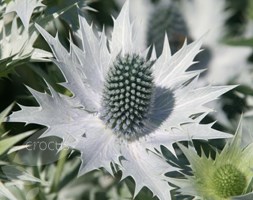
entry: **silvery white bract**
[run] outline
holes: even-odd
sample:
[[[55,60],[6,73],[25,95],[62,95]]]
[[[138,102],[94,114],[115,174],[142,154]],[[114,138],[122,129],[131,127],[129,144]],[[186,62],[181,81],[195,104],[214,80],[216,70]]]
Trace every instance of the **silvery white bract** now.
[[[208,71],[205,76],[201,79],[200,84],[203,85],[207,84],[220,85],[226,84],[230,82],[243,84],[247,83],[251,79],[250,66],[247,59],[251,54],[252,50],[248,47],[236,46],[230,46],[226,44],[222,44],[222,41],[227,32],[225,28],[226,21],[231,14],[230,10],[226,9],[226,0],[194,0],[190,1],[182,1],[182,12],[189,28],[189,34],[194,38],[200,37],[203,33],[203,31],[208,31],[207,37],[203,45],[207,47],[210,51],[210,60],[208,64]],[[212,114],[219,122],[228,127],[234,126],[227,117],[222,108],[223,107],[222,102],[216,102],[213,105],[217,113]]]
[[[247,47],[230,46],[225,44],[222,44],[221,41],[224,37],[226,33],[225,26],[226,20],[232,14],[226,8],[226,0],[194,0],[190,1],[189,0],[185,1],[182,1],[182,12],[187,23],[189,30],[189,34],[194,38],[199,38],[204,32],[209,31],[205,40],[204,45],[211,49],[211,58],[208,69],[207,77],[203,80],[202,78],[203,84],[210,84],[208,83],[219,85],[226,84],[233,79],[238,77],[244,71],[248,71],[249,66],[247,62],[247,58],[251,55],[251,48]]]
[[[0,56],[1,60],[10,57],[15,57],[13,56],[20,57],[24,57],[22,58],[28,57],[31,52],[30,50],[24,49],[24,45],[28,39],[29,34],[22,29],[22,27],[18,27],[17,20],[15,17],[12,22],[10,31],[6,30],[6,28],[7,27],[3,26],[0,32],[0,43],[1,47]],[[4,20],[0,21],[4,24]]]
[[[15,17],[12,22],[10,30],[9,30],[8,26],[3,26],[1,30],[0,31],[0,48],[1,46],[0,53],[0,77],[6,76],[13,68],[24,63],[25,62],[30,59],[32,60],[41,61],[47,60],[49,59],[45,57],[49,57],[52,55],[51,54],[45,51],[39,49],[33,48],[34,41],[38,38],[38,33],[34,32],[34,33],[30,35],[28,31],[23,28],[25,27],[21,26],[18,26],[17,22],[17,18]],[[4,23],[2,19],[0,23]]]
[[[14,0],[7,4],[6,13],[15,12],[17,13],[26,29],[30,28],[29,27],[29,22],[35,8],[46,6],[42,4],[42,0],[21,0],[23,1],[18,0]]]
[[[31,34],[22,26],[18,26],[17,22],[17,18],[15,17],[12,22],[11,28],[9,31],[4,25],[0,33],[0,44],[1,48],[0,53],[0,62],[3,62],[8,60],[9,59],[13,61],[11,62],[10,60],[7,66],[14,63],[15,62],[22,60],[31,57],[32,60],[37,61],[44,61],[46,57],[51,57],[51,54],[43,50],[33,48],[33,45],[39,34],[35,32]]]
[[[27,5],[28,1],[21,2],[25,5],[25,7],[19,6],[19,3],[17,1],[13,2],[11,1],[8,5],[4,4],[0,7],[1,12],[0,16],[2,17],[0,21],[0,64],[1,62],[0,71],[0,76],[2,77],[7,75],[15,66],[20,65],[30,59],[33,61],[47,61],[49,57],[53,57],[50,53],[40,49],[34,48],[33,45],[39,34],[35,31],[31,31],[31,24],[28,30],[30,17],[26,19],[27,13],[32,12],[35,7],[41,6],[43,5],[39,2]],[[16,11],[21,19],[25,26],[21,25],[18,25],[17,18],[18,17],[7,14],[12,11]],[[24,21],[24,19],[25,18],[28,24],[27,26]],[[11,25],[8,23],[11,22]]]
[[[149,22],[152,15],[153,4],[148,0],[136,0],[138,1],[132,0],[133,1],[130,0],[130,21],[132,18],[135,22],[133,25],[134,27],[138,29],[138,34],[135,36],[138,37],[138,45],[140,45],[142,49],[147,48],[147,46],[151,44],[149,43],[148,45],[148,34]],[[125,1],[126,0],[116,0],[115,2],[120,8],[124,5]],[[164,37],[164,30],[163,33],[161,33],[163,36],[162,40]],[[138,23],[136,23],[137,20]],[[169,1],[171,0],[166,0]]]
[[[229,137],[229,135],[211,128],[212,124],[204,125],[198,122],[211,110],[203,105],[211,101],[234,87],[211,87],[195,88],[197,77],[201,71],[185,71],[194,63],[193,59],[200,50],[201,39],[188,45],[185,43],[180,51],[171,57],[169,44],[166,37],[162,54],[158,59],[153,52],[151,58],[147,59],[148,50],[140,49],[138,43],[138,32],[130,21],[129,16],[129,1],[126,2],[114,23],[111,40],[107,39],[104,32],[96,34],[93,29],[82,16],[79,16],[80,28],[78,32],[83,47],[77,47],[70,39],[70,51],[66,50],[59,41],[58,36],[53,37],[39,26],[37,28],[49,44],[55,56],[55,62],[65,76],[66,82],[61,84],[74,93],[72,97],[61,95],[49,86],[51,94],[42,93],[29,89],[40,105],[39,107],[20,106],[21,110],[12,114],[10,118],[10,122],[22,122],[39,124],[47,126],[49,130],[42,136],[58,136],[62,138],[64,144],[81,151],[82,165],[80,169],[80,175],[102,167],[112,174],[115,169],[119,168],[123,173],[122,179],[129,176],[133,177],[136,187],[134,197],[145,186],[151,190],[155,196],[162,200],[170,199],[170,188],[165,173],[174,170],[158,152],[162,144],[174,153],[172,144],[177,141],[192,139],[205,139]]]

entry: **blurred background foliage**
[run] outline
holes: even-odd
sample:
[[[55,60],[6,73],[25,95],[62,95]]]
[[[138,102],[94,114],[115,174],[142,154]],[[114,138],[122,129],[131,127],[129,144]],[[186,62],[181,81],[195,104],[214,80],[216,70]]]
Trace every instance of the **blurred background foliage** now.
[[[48,0],[40,1],[44,6],[35,7],[30,20],[28,30],[15,12],[6,13],[6,9],[14,0],[0,1],[0,18],[1,22],[0,29],[1,33],[0,70],[0,124],[0,199],[34,199],[42,200],[47,199],[100,200],[107,199],[116,200],[131,199],[134,191],[134,183],[132,179],[120,182],[120,172],[113,178],[102,170],[93,172],[81,177],[76,178],[80,162],[77,151],[71,150],[63,150],[54,162],[43,165],[42,156],[27,155],[23,157],[17,154],[17,150],[23,149],[24,138],[32,134],[32,130],[40,130],[40,126],[14,123],[10,124],[3,122],[10,109],[17,110],[18,106],[12,102],[24,105],[38,105],[32,97],[26,87],[30,87],[42,92],[48,91],[46,82],[59,92],[68,95],[68,91],[57,83],[63,82],[64,78],[57,67],[47,58],[51,56],[49,48],[41,36],[36,31],[33,23],[38,23],[54,35],[58,32],[62,42],[67,48],[69,36],[73,36],[72,30],[78,30],[78,20],[77,13],[81,12],[101,30],[104,25],[109,35],[113,23],[112,16],[116,17],[121,8],[122,0]],[[253,84],[252,66],[253,58],[253,0],[225,0],[224,13],[229,13],[223,25],[224,31],[224,37],[220,39],[219,43],[232,47],[248,47],[250,52],[241,65],[248,64],[239,74],[223,84],[239,84],[241,85],[221,97],[217,109],[220,115],[209,115],[202,122],[206,123],[218,120],[214,127],[234,134],[241,113],[245,113],[245,124],[253,130]],[[189,27],[180,8],[182,2],[187,0],[175,0],[167,7],[159,7],[163,0],[142,0],[142,11],[148,7],[152,10],[148,15],[148,20],[145,35],[147,46],[155,44],[158,56],[161,52],[165,31],[167,34],[174,54],[181,46],[186,36],[189,42],[195,39],[190,33]],[[208,48],[195,59],[201,59],[198,68],[206,69],[213,58],[212,47],[203,45]],[[194,145],[199,149],[203,148],[207,151],[212,151],[212,145],[222,149],[223,141],[214,141],[208,143],[196,141]],[[137,196],[136,200],[152,199],[152,193],[145,187]],[[179,153],[180,161],[179,165],[187,170],[185,157]],[[30,45],[31,52],[23,52],[23,45]],[[169,159],[174,159],[168,151],[164,150],[163,154]],[[23,165],[19,163],[28,163],[27,159],[33,162],[37,165]],[[18,35],[10,36],[15,29]],[[45,50],[34,55],[37,49]],[[13,162],[14,157],[18,157],[19,162]],[[208,71],[199,79],[204,79]],[[61,143],[56,138],[51,140]],[[177,197],[174,199],[182,199],[186,197]],[[20,41],[15,40],[20,37]],[[134,14],[138,16],[139,12]]]

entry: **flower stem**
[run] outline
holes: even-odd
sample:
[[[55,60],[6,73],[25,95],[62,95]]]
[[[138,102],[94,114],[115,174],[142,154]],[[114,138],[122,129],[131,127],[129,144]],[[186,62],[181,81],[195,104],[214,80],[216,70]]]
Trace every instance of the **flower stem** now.
[[[53,186],[52,184],[51,192],[56,192],[58,188],[59,183],[61,178],[61,176],[64,166],[67,156],[69,152],[68,149],[62,149],[60,153],[60,159],[58,160],[55,174],[53,181]]]

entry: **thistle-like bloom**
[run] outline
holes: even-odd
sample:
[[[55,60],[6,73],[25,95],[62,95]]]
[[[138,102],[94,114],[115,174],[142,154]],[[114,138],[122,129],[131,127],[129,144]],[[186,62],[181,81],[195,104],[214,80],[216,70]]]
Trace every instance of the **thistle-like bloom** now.
[[[161,144],[173,152],[172,144],[177,141],[188,140],[189,138],[204,139],[229,137],[229,135],[212,129],[210,125],[199,124],[199,120],[212,110],[203,105],[213,100],[233,87],[212,87],[194,88],[198,76],[201,71],[186,71],[193,63],[193,59],[200,50],[201,39],[188,45],[185,43],[180,51],[172,56],[167,38],[165,40],[163,52],[158,59],[154,53],[148,58],[148,50],[139,49],[137,37],[138,32],[129,20],[129,4],[127,0],[114,24],[111,41],[107,39],[104,32],[95,34],[93,29],[82,16],[79,16],[80,29],[77,33],[81,42],[81,48],[77,47],[70,39],[70,51],[65,50],[57,36],[53,37],[40,27],[36,26],[52,49],[55,57],[54,61],[63,73],[66,80],[62,85],[71,91],[73,96],[69,97],[59,94],[50,87],[51,94],[45,94],[29,89],[40,105],[39,107],[30,107],[22,106],[20,111],[13,113],[10,117],[10,121],[17,122],[35,123],[47,126],[48,130],[43,136],[58,136],[63,138],[63,143],[80,151],[82,161],[80,175],[102,167],[112,174],[115,169],[119,169],[123,172],[122,179],[129,176],[133,178],[136,184],[135,195],[145,186],[149,188],[155,196],[163,200],[170,199],[170,190],[165,173],[175,169],[166,162],[159,152]]]
[[[243,200],[248,199],[252,199],[253,195],[252,191],[253,187],[253,170],[252,172],[253,164],[253,142],[252,137],[250,143],[243,145],[242,138],[242,132],[240,127],[232,140],[226,144],[221,153],[217,152],[214,161],[211,157],[207,157],[203,151],[200,156],[199,156],[193,148],[187,148],[182,145],[180,147],[190,163],[193,174],[193,176],[185,175],[188,180],[183,179],[182,181],[176,180],[174,183],[180,187],[179,191],[183,194],[195,196],[197,199],[210,200],[214,199],[225,200],[239,199]],[[245,135],[248,139],[247,135]]]

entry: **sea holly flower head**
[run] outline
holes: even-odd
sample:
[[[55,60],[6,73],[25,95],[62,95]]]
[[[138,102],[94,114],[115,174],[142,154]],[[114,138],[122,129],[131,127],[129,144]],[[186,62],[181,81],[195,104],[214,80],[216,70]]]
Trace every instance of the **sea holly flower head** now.
[[[152,104],[152,95],[154,88],[152,73],[151,66],[152,68],[152,62],[146,62],[144,59],[137,55],[127,55],[123,57],[119,56],[116,60],[111,68],[109,69],[103,93],[103,106],[101,114],[101,118],[113,129],[116,134],[117,132],[119,136],[123,136],[129,138],[135,138],[140,136],[146,133],[143,129],[145,128],[145,121],[149,112],[150,108]]]
[[[81,151],[82,164],[79,171],[80,175],[102,167],[112,174],[117,169],[122,170],[122,179],[131,176],[135,182],[135,189],[134,196],[136,196],[143,187],[147,187],[161,200],[170,199],[170,187],[165,173],[175,169],[166,162],[159,150],[162,144],[173,152],[173,142],[191,139],[205,139],[229,137],[229,135],[211,128],[212,124],[199,124],[201,119],[212,110],[203,105],[213,100],[234,87],[227,86],[195,88],[197,78],[201,71],[186,71],[193,64],[193,60],[200,50],[201,39],[189,44],[185,42],[182,48],[172,56],[167,38],[165,37],[164,47],[161,56],[157,57],[153,50],[149,56],[150,49],[141,49],[138,43],[138,31],[130,20],[129,13],[129,1],[126,1],[118,17],[115,19],[111,39],[107,38],[104,32],[95,32],[94,27],[88,24],[83,16],[79,15],[80,29],[76,32],[80,46],[75,45],[71,39],[69,51],[62,45],[57,36],[53,37],[37,24],[37,28],[51,47],[55,57],[53,61],[62,72],[66,80],[62,85],[68,89],[74,95],[66,96],[58,93],[49,85],[50,94],[41,93],[28,88],[39,104],[39,107],[20,106],[21,110],[14,113],[8,118],[10,122],[22,122],[40,124],[49,128],[42,136],[60,136],[63,140],[63,144]]]
[[[242,128],[241,123],[233,139],[225,145],[224,149],[220,153],[216,152],[215,158],[207,157],[203,151],[200,156],[199,156],[193,148],[186,148],[185,146],[178,144],[189,161],[192,170],[193,176],[185,175],[188,180],[175,180],[175,184],[180,187],[179,191],[183,194],[195,196],[199,199],[219,199],[223,200],[242,199],[253,197],[252,192],[253,187],[252,183],[253,177],[253,156],[252,152],[253,148],[253,139],[248,145],[243,145],[242,140]]]

